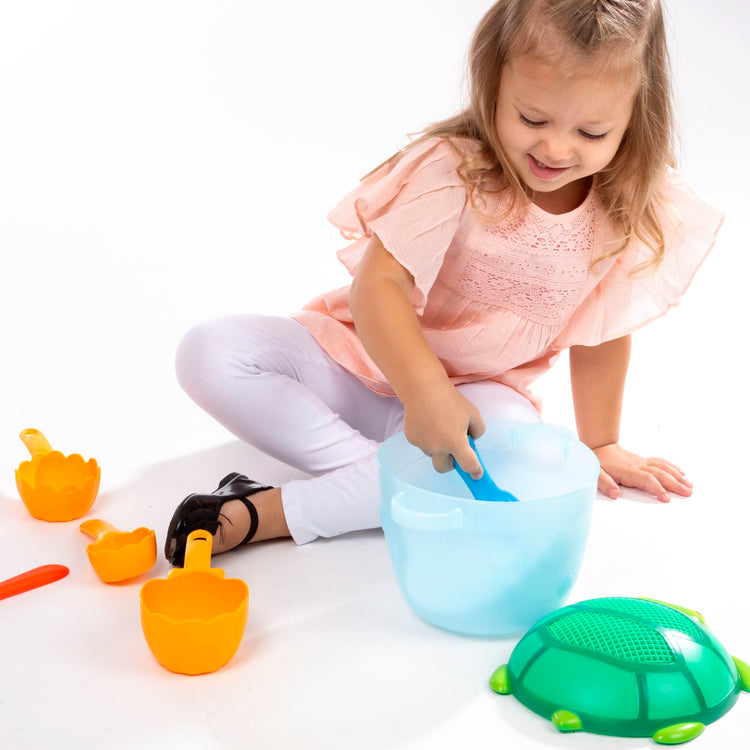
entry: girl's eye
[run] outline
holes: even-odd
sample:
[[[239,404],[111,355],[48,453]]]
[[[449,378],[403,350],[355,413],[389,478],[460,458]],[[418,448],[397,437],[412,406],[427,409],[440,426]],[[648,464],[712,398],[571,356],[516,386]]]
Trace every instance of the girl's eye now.
[[[596,134],[592,134],[582,130],[579,130],[579,134],[583,137],[589,140],[594,140],[594,141],[603,139],[608,133]]]
[[[525,116],[519,112],[519,118],[524,125],[535,128],[542,127],[548,123],[545,121],[535,121]],[[579,134],[587,140],[597,141],[606,137],[607,133],[597,134],[593,134],[583,130],[578,130]]]
[[[543,121],[535,121],[530,119],[519,113],[519,117],[522,123],[528,126],[533,127],[539,127],[544,125],[546,123]]]

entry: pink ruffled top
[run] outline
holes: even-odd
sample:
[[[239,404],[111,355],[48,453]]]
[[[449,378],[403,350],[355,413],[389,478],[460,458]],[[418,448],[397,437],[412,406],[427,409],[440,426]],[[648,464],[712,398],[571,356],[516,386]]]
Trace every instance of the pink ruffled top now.
[[[354,240],[337,255],[353,276],[372,234],[414,276],[415,286],[411,299],[426,339],[455,384],[491,379],[511,386],[539,405],[527,386],[552,366],[560,351],[572,345],[595,345],[624,335],[658,317],[677,304],[715,240],[722,214],[696,197],[673,171],[667,176],[662,191],[670,210],[662,216],[667,245],[665,257],[655,273],[644,278],[628,278],[629,270],[651,257],[649,248],[634,239],[618,257],[591,264],[618,245],[617,236],[593,190],[577,209],[562,215],[549,214],[532,203],[502,222],[492,223],[473,209],[466,185],[456,170],[461,158],[448,141],[432,138],[412,148],[397,162],[384,165],[344,198],[328,217],[347,240]],[[293,316],[307,327],[332,358],[376,392],[392,396],[393,391],[358,339],[348,305],[349,286],[320,295]],[[488,196],[486,205],[502,213],[504,197]],[[472,148],[471,141],[462,141],[462,147]]]

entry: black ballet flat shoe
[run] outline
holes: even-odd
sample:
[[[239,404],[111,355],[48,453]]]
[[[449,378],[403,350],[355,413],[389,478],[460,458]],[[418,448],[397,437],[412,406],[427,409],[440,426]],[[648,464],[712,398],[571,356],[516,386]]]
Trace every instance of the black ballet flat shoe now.
[[[193,493],[186,497],[176,510],[168,528],[164,551],[165,557],[174,566],[183,568],[187,538],[190,533],[197,530],[203,530],[215,535],[218,529],[222,506],[229,500],[241,500],[247,508],[250,515],[250,528],[246,536],[238,546],[244,545],[252,539],[258,528],[258,512],[247,496],[272,488],[254,481],[243,475],[235,472],[228,475],[221,480],[217,489],[209,494],[204,495]]]

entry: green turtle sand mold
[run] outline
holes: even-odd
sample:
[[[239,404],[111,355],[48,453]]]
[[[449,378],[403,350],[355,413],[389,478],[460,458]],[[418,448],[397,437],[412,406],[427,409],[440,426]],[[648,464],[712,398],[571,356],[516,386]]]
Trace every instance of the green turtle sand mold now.
[[[631,737],[651,737],[660,744],[678,744],[695,738],[712,722],[724,715],[735,703],[741,690],[750,691],[750,666],[731,656],[710,632],[698,612],[653,600],[620,597],[588,600],[556,610],[530,628],[513,650],[508,664],[500,666],[489,679],[492,689],[501,694],[511,693],[526,707],[548,719],[561,731],[583,730],[600,734]]]

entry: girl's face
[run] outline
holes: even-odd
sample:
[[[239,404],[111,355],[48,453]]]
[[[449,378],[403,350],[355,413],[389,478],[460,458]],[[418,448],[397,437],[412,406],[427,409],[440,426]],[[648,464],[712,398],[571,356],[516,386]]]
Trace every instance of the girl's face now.
[[[501,77],[496,112],[497,134],[505,154],[532,193],[532,200],[550,213],[563,213],[574,209],[585,197],[590,185],[590,177],[604,168],[616,154],[631,117],[636,86],[635,76],[629,77],[612,73],[565,75],[549,64],[532,57],[514,57],[506,64]]]

